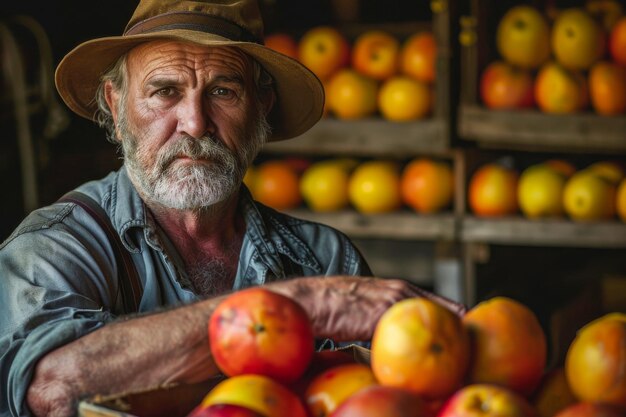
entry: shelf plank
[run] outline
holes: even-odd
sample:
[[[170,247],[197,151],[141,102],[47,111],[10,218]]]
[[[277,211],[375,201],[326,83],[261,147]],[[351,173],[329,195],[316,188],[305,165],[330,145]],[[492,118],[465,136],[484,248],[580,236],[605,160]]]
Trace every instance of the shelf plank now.
[[[469,216],[462,219],[459,233],[461,241],[468,242],[532,246],[586,247],[591,248],[626,248],[626,225],[616,220],[596,223],[578,223],[566,219],[544,220],[529,220],[521,217],[497,219],[485,219]]]
[[[454,241],[509,245],[558,247],[609,248],[626,248],[626,224],[617,220],[594,223],[573,222],[567,219],[531,220],[521,217],[512,217],[499,219],[464,216],[458,219],[450,212],[431,215],[422,215],[407,210],[397,212],[373,215],[367,215],[348,209],[336,212],[318,213],[303,208],[288,211],[287,213],[296,217],[329,225],[355,238],[376,238],[400,240],[445,241]]]
[[[328,213],[318,213],[305,209],[288,210],[289,215],[303,219],[325,224],[335,228],[354,238],[379,238],[401,240],[453,240],[455,236],[455,219],[452,214],[422,215],[408,211],[371,215],[362,214],[353,210],[345,210]]]
[[[460,105],[458,121],[459,133],[462,138],[475,141],[485,146],[504,148],[515,148],[525,150],[543,150],[575,152],[598,151],[598,152],[621,153],[626,152],[626,116],[601,116],[590,113],[582,113],[567,115],[551,115],[532,110],[502,111],[493,111],[477,105]]]
[[[416,155],[424,153],[435,154],[445,154],[449,151],[448,134],[448,128],[443,120],[435,118],[421,121],[400,123],[392,122],[377,118],[373,118],[354,121],[347,121],[328,118],[323,119],[303,135],[289,140],[269,143],[263,148],[264,153],[284,153],[312,155],[336,155],[369,156],[379,157],[384,156],[396,156],[403,157]]]

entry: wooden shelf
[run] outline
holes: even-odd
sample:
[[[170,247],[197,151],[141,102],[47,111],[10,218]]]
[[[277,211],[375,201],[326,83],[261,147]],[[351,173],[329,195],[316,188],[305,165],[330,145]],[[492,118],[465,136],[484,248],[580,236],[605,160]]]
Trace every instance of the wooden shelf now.
[[[607,117],[589,113],[581,113],[569,115],[551,115],[532,110],[518,111],[493,111],[477,105],[460,105],[458,119],[459,135],[465,139],[475,141],[482,146],[511,149],[574,152],[597,152],[620,153],[626,152],[626,116]]]
[[[288,212],[289,214],[299,218],[326,224],[339,230],[354,238],[379,238],[401,240],[453,240],[455,236],[455,217],[449,213],[433,215],[422,215],[408,211],[371,215],[362,214],[352,210],[346,210],[329,213],[317,213],[304,209],[296,209]]]
[[[265,146],[263,153],[270,153],[316,155],[342,155],[380,157],[384,156],[397,157],[404,157],[422,154],[447,154],[449,149],[448,134],[448,128],[444,120],[435,118],[421,121],[401,123],[388,121],[377,118],[373,118],[355,121],[347,121],[328,118],[323,119],[303,135],[290,140],[271,143]]]
[[[535,246],[582,247],[593,248],[626,248],[626,224],[621,223],[617,220],[598,223],[578,223],[566,219],[550,220],[530,220],[519,217],[498,219],[482,219],[474,217],[465,217],[460,224],[460,240],[466,242],[475,242],[512,245]]]

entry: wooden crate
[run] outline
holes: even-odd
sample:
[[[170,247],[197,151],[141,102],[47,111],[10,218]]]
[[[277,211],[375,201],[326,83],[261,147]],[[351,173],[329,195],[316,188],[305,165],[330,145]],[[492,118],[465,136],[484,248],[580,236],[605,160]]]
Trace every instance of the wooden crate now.
[[[514,1],[470,0],[468,10],[463,10],[464,16],[460,18],[461,66],[460,94],[457,124],[458,133],[462,140],[474,143],[482,147],[541,151],[586,152],[613,154],[622,154],[626,152],[626,115],[609,117],[596,115],[592,110],[569,115],[552,115],[543,113],[538,110],[510,111],[496,111],[487,109],[482,105],[479,94],[480,75],[486,66],[499,57],[495,44],[495,35],[498,22],[510,7],[522,3],[545,7],[546,3],[535,1],[528,2]],[[558,6],[579,5],[581,2],[563,1]]]
[[[374,24],[354,22],[341,24],[337,27],[352,43],[360,33],[376,29],[388,32],[403,42],[412,34],[427,30],[432,31],[436,39],[438,52],[436,81],[434,86],[435,102],[431,117],[421,120],[401,123],[385,121],[380,115],[363,120],[345,121],[329,117],[323,119],[309,131],[297,138],[281,142],[271,143],[264,149],[265,153],[324,155],[334,155],[403,156],[427,153],[439,154],[448,151],[451,143],[452,91],[456,77],[453,60],[456,56],[456,39],[453,34],[457,3],[446,0],[431,1],[432,21],[408,21],[400,23],[379,22]]]
[[[196,384],[175,384],[146,390],[106,396],[99,395],[80,402],[78,412],[79,417],[185,417],[197,406],[211,389],[225,378],[218,377]],[[369,364],[370,358],[370,350],[357,345],[352,345],[337,349],[347,352],[353,356],[355,362]]]
[[[403,163],[415,157],[424,156],[449,161],[459,182],[462,177],[462,154],[451,147],[453,109],[451,98],[458,76],[453,72],[459,67],[452,61],[458,57],[456,39],[454,34],[458,3],[446,0],[430,2],[431,20],[423,20],[429,16],[410,17],[400,23],[381,22],[371,23],[345,21],[337,26],[352,43],[363,32],[377,29],[386,31],[402,42],[412,34],[428,30],[433,32],[437,43],[438,52],[436,81],[434,85],[435,103],[431,116],[426,119],[400,123],[388,121],[377,115],[364,119],[350,121],[340,120],[331,116],[324,118],[310,130],[299,137],[290,140],[268,144],[263,151],[261,158],[277,158],[288,156],[321,159],[343,156],[361,159],[392,159]],[[413,242],[426,243],[456,240],[456,216],[463,211],[459,204],[464,200],[461,191],[455,199],[451,209],[432,215],[421,215],[407,208],[389,213],[374,215],[363,214],[349,208],[340,212],[318,213],[302,208],[289,212],[294,216],[330,225],[344,232],[353,238],[364,240],[383,240],[396,241],[399,246],[405,247]],[[375,272],[391,270],[390,275],[400,276],[403,268],[381,268],[374,258],[371,266]],[[393,265],[406,264],[403,250],[398,250],[387,263]],[[364,251],[369,261],[373,258]],[[425,254],[420,251],[416,259]]]

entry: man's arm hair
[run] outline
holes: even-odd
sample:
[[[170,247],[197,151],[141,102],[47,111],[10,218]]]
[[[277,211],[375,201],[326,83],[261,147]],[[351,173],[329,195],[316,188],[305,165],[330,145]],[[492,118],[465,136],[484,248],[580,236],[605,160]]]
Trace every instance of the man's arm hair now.
[[[209,317],[222,298],[214,298],[177,308],[152,314],[120,319],[45,355],[38,363],[27,394],[27,405],[36,416],[60,416],[75,415],[77,403],[80,399],[96,394],[109,394],[155,387],[173,381],[191,383],[203,380],[220,373],[211,356],[207,331]]]

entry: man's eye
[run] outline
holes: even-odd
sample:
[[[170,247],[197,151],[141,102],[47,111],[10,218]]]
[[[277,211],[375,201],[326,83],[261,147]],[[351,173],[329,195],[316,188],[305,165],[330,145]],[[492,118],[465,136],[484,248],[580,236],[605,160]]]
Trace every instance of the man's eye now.
[[[169,97],[173,95],[174,93],[174,89],[170,87],[165,87],[158,90],[157,90],[155,94],[162,97]]]
[[[231,89],[219,87],[212,90],[212,95],[227,96],[229,96],[233,94],[233,92]]]

